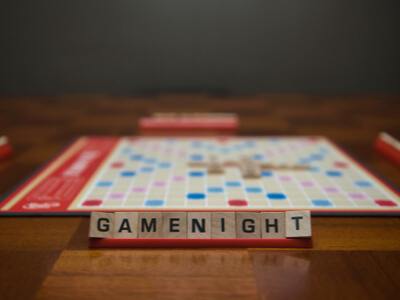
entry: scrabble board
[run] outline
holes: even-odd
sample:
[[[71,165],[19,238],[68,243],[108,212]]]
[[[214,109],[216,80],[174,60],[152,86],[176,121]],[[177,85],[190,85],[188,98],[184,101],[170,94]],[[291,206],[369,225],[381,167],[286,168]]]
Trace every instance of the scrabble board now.
[[[78,139],[53,160],[3,200],[0,204],[0,214],[45,215],[85,215],[92,211],[258,211],[309,210],[315,215],[400,215],[400,195],[351,158],[337,146],[324,137],[139,137],[83,137]],[[244,175],[239,163],[244,156],[251,164],[258,167],[259,174],[248,177]],[[208,163],[210,156],[220,167],[219,172],[211,172]]]

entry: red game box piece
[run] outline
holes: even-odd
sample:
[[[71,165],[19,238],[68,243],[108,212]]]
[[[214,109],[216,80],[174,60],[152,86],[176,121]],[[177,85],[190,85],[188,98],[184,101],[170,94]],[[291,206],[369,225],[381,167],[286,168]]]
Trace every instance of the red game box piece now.
[[[388,159],[392,161],[395,165],[400,166],[400,142],[390,135],[384,132],[383,132],[378,135],[378,136],[375,142],[375,149],[383,155]]]
[[[147,135],[166,135],[164,134],[173,135],[228,135],[236,133],[239,123],[237,116],[235,114],[223,113],[192,113],[194,114],[186,113],[181,114],[171,113],[156,113],[149,117],[144,117],[139,120],[139,128],[141,133]]]
[[[7,137],[5,136],[1,136],[0,139],[0,160],[6,159],[10,157],[12,154],[12,148],[9,142]]]

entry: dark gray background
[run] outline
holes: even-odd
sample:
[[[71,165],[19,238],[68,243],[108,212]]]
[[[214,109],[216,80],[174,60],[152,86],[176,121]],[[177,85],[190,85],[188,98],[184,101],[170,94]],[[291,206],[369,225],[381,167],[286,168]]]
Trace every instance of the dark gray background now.
[[[240,93],[275,92],[304,92],[331,93],[354,92],[400,92],[400,44],[399,40],[400,16],[398,0],[268,0],[262,1],[242,0],[76,0],[67,1],[19,0],[0,3],[0,95],[46,95],[72,93],[90,93],[133,94],[151,92],[185,91],[194,92],[198,91]]]

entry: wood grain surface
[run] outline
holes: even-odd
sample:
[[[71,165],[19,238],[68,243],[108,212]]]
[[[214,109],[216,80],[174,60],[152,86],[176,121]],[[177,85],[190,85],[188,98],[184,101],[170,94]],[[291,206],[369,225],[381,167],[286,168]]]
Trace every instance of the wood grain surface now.
[[[394,299],[400,292],[400,217],[316,217],[312,219],[314,244],[313,249],[203,249],[89,250],[87,238],[89,219],[80,217],[2,217],[0,221],[0,299],[268,299]],[[5,194],[42,164],[46,162],[71,140],[80,135],[127,135],[137,133],[138,117],[154,112],[237,112],[241,121],[240,135],[325,135],[343,147],[376,173],[396,185],[400,185],[400,170],[392,165],[373,150],[372,143],[378,132],[384,130],[400,137],[400,97],[376,95],[338,96],[276,95],[222,97],[203,95],[165,95],[142,98],[130,98],[99,95],[85,95],[50,97],[5,98],[0,100],[0,133],[9,136],[16,152],[11,160],[0,162],[0,193]]]

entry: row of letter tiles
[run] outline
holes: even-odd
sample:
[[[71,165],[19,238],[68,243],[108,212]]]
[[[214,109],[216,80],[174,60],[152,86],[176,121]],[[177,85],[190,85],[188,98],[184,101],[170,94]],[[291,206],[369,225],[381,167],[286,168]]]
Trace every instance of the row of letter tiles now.
[[[191,238],[197,239],[224,238],[264,238],[311,237],[311,220],[309,211],[288,211],[286,212],[195,212],[119,212],[113,213],[93,212],[91,216],[89,236],[95,238]]]

